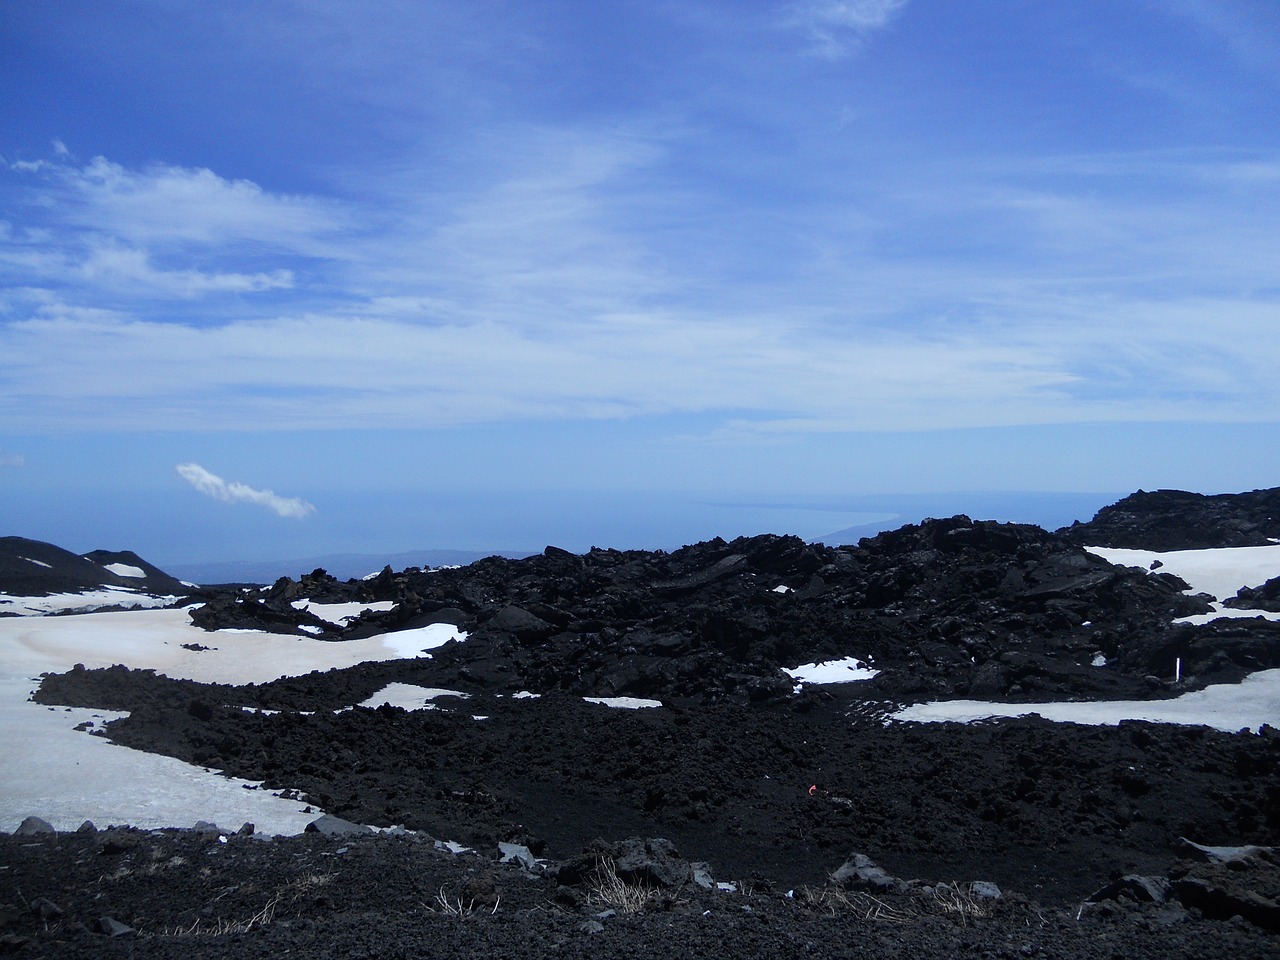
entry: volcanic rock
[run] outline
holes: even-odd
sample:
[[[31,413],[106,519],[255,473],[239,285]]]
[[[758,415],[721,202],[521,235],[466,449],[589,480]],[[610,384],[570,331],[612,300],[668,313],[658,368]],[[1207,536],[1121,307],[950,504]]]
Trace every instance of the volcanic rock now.
[[[56,833],[55,828],[46,821],[36,816],[29,816],[23,820],[15,832],[15,834],[24,836]]]
[[[1112,505],[1103,508],[1087,523],[1078,522],[1060,532],[1075,543],[1092,546],[1139,549],[1161,552],[1180,550],[1266,545],[1280,541],[1280,487],[1235,494],[1207,495],[1175,490],[1139,491]]]
[[[874,663],[880,674],[866,689],[884,700],[946,693],[1005,697],[1150,696],[1143,677],[1172,675],[1174,658],[1182,655],[1186,674],[1203,678],[1256,665],[1254,661],[1194,659],[1191,640],[1172,638],[1171,620],[1210,609],[1204,599],[1185,596],[1186,584],[1175,577],[1111,565],[1064,538],[1031,526],[952,518],[913,525],[838,549],[775,536],[708,541],[671,552],[593,550],[579,557],[558,549],[517,561],[492,557],[465,568],[385,574],[380,590],[397,598],[393,611],[365,614],[340,628],[292,607],[292,599],[320,591],[330,600],[369,600],[367,582],[340,583],[315,572],[301,582],[279,581],[269,591],[228,592],[192,612],[193,621],[206,628],[245,627],[342,639],[433,622],[450,622],[468,633],[468,640],[433,651],[428,672],[439,687],[513,693],[562,691],[585,696],[752,703],[791,698],[794,684],[781,670],[800,663],[853,656]],[[1099,652],[1114,666],[1102,671],[1092,665]]]
[[[1258,609],[1273,612],[1280,612],[1280,576],[1267,581],[1259,587],[1242,587],[1235,596],[1223,601],[1224,606],[1243,609]]]

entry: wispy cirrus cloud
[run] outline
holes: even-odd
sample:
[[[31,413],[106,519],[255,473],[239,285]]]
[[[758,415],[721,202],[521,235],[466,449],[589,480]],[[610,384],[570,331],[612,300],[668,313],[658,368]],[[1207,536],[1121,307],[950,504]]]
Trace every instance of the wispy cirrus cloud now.
[[[868,35],[889,25],[907,4],[909,0],[798,0],[789,6],[788,23],[806,32],[811,39],[813,52],[823,57],[838,58],[853,53]]]
[[[175,469],[179,476],[199,492],[216,500],[229,503],[247,503],[265,507],[282,517],[302,519],[316,511],[313,505],[297,497],[282,497],[267,489],[259,490],[238,482],[227,481],[195,463],[181,463]]]
[[[161,242],[219,243],[245,241],[303,252],[313,247],[317,235],[337,229],[343,223],[339,205],[315,197],[268,192],[250,180],[225,178],[208,169],[156,164],[133,170],[100,156],[81,166],[64,157],[41,164],[39,171],[61,201],[58,218],[61,222],[140,243]]]
[[[25,457],[20,454],[8,454],[0,451],[0,467],[21,467],[25,465]]]
[[[1280,39],[1276,33],[1276,13],[1274,5],[1263,0],[1256,2],[1237,0],[1169,0],[1160,6],[1163,12],[1186,18],[1225,43],[1240,62],[1253,69],[1269,71],[1273,75],[1280,63]]]
[[[159,296],[192,298],[211,293],[252,293],[291,288],[294,284],[293,271],[286,269],[254,273],[204,271],[195,269],[161,269],[156,267],[146,251],[109,243],[92,248],[76,268],[87,282],[106,287],[126,287],[135,294],[145,292]]]
[[[347,228],[341,204],[321,198],[270,193],[251,181],[226,179],[207,169],[158,164],[133,170],[99,157],[80,165],[63,147],[50,159],[0,163],[11,175],[10,207],[21,212],[21,218],[0,228],[0,273],[22,278],[22,283],[141,297],[191,299],[220,294],[252,294],[291,288],[295,283],[295,266],[319,258],[341,257],[341,248],[333,240]],[[259,269],[234,269],[249,262]]]
[[[0,297],[0,420],[23,429],[245,430],[416,428],[481,423],[719,413],[789,430],[915,429],[1136,419],[1247,420],[1280,415],[1280,388],[1274,382],[1274,265],[1280,249],[1273,227],[1280,162],[1274,154],[1197,152],[1046,157],[997,163],[922,165],[829,192],[820,206],[792,205],[783,220],[767,202],[742,203],[718,220],[717,199],[665,184],[655,174],[675,147],[659,138],[581,129],[532,131],[446,192],[423,186],[417,173],[387,183],[384,203],[369,205],[380,231],[349,237],[340,257],[309,260],[307,276],[263,267],[254,246],[185,244],[199,275],[126,239],[93,232],[70,267],[67,242],[22,240],[0,227],[13,283]],[[78,288],[40,280],[62,275],[77,277]],[[243,188],[274,210],[277,197]]]

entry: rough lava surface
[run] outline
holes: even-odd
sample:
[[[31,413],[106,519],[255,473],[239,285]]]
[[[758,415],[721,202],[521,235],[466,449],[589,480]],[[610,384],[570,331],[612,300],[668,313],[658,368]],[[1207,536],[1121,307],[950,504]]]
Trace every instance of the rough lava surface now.
[[[888,719],[905,704],[963,698],[1023,702],[1162,699],[1280,666],[1280,624],[1257,616],[1206,620],[1215,600],[1160,569],[1113,566],[1084,545],[1163,550],[1259,523],[1254,492],[1197,513],[1195,495],[1164,496],[1142,513],[1153,538],[1095,543],[1085,525],[1060,533],[958,517],[932,520],[835,549],[772,536],[702,543],[671,552],[548,550],[521,561],[492,558],[458,569],[392,571],[341,583],[320,570],[264,588],[204,589],[191,618],[207,630],[252,629],[341,642],[446,623],[467,635],[411,657],[253,684],[201,684],[122,666],[45,676],[36,696],[40,703],[128,711],[104,730],[113,742],[182,759],[298,796],[329,816],[308,836],[260,843],[231,823],[196,831],[107,830],[0,837],[0,896],[5,944],[40,955],[258,956],[291,950],[315,956],[776,955],[848,956],[1276,957],[1280,943],[1280,734],[1137,722],[1088,727],[1031,717],[970,724],[906,724]],[[796,683],[787,668],[853,658],[871,667],[849,684]],[[661,702],[655,709],[616,709],[585,697]],[[321,603],[357,604],[352,619],[326,618]],[[1175,518],[1201,531],[1169,539]]]

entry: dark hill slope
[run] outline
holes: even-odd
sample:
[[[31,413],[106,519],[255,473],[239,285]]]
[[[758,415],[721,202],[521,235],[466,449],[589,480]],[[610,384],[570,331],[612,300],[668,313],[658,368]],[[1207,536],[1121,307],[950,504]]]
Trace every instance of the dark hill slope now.
[[[0,592],[15,596],[42,596],[58,593],[72,593],[103,587],[128,588],[161,595],[188,593],[189,589],[184,584],[143,560],[131,551],[95,551],[83,557],[50,543],[12,536],[0,538]],[[120,564],[142,570],[144,577],[125,576],[107,569],[107,565]]]

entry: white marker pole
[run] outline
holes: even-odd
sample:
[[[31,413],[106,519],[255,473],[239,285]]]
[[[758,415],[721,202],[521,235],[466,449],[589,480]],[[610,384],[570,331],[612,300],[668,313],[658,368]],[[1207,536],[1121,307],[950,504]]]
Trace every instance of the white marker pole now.
[[[1175,683],[1179,683],[1181,675],[1181,658],[1177,657],[1175,663]]]

